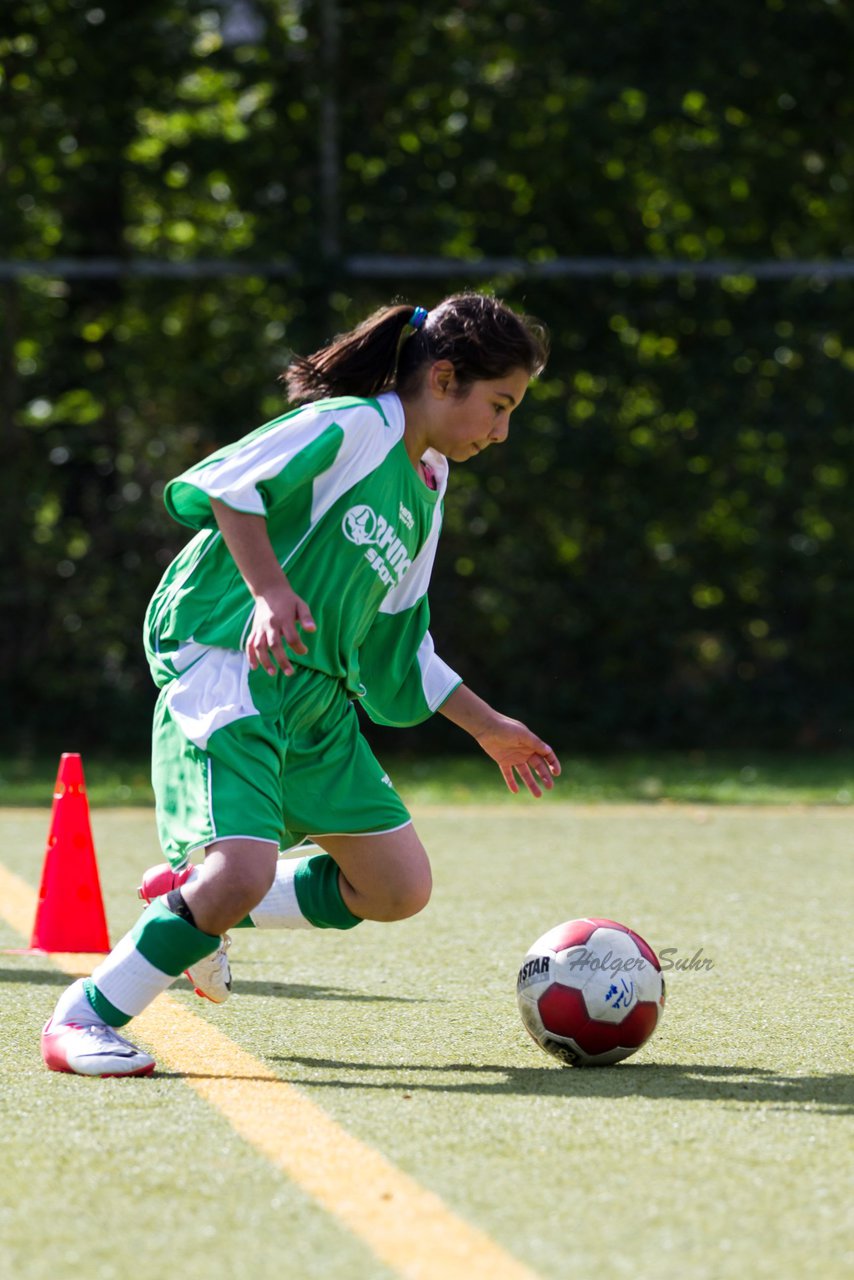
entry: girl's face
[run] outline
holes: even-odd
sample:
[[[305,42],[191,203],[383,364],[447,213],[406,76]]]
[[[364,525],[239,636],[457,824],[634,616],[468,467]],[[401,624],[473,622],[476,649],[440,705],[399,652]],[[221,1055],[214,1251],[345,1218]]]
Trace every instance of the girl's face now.
[[[476,380],[465,389],[460,388],[450,362],[441,361],[432,366],[428,381],[433,398],[433,412],[431,416],[430,445],[455,462],[466,461],[491,445],[503,443],[508,435],[510,413],[521,403],[531,379],[526,369],[518,368],[495,380]]]

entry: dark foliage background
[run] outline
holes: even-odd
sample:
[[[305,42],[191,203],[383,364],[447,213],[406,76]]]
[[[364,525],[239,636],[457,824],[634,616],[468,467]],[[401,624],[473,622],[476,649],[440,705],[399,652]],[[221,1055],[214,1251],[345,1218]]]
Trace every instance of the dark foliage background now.
[[[220,257],[288,266],[292,274],[167,279],[137,275],[81,280],[54,272],[0,282],[0,655],[1,737],[17,750],[47,743],[144,748],[153,696],[138,637],[147,597],[183,538],[160,506],[163,481],[208,451],[282,410],[276,376],[291,350],[308,350],[393,295],[428,306],[456,287],[489,286],[550,324],[553,362],[518,414],[509,446],[454,474],[432,598],[437,647],[485,696],[566,747],[842,744],[854,728],[851,466],[854,278],[827,271],[776,280],[740,267],[707,278],[707,262],[808,259],[835,265],[854,262],[852,12],[841,0],[667,0],[644,6],[598,0],[563,5],[485,0],[412,4],[340,3],[337,49],[320,0],[9,1],[0,17],[0,258],[52,262],[67,257],[181,263]],[[540,266],[565,255],[694,263],[694,271],[615,272],[565,279],[478,271],[478,258],[514,254]],[[444,278],[371,277],[353,256],[377,253],[455,258]],[[440,749],[452,739],[434,723],[408,736],[407,744]],[[337,107],[338,181],[321,165]]]

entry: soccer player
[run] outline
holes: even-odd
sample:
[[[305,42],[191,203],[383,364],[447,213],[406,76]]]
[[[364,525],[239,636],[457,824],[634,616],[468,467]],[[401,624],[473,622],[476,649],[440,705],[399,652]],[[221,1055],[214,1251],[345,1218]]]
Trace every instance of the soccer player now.
[[[441,523],[449,460],[460,463],[507,439],[510,416],[545,363],[548,342],[543,327],[489,296],[473,293],[451,296],[430,312],[404,304],[386,307],[309,357],[295,357],[283,377],[291,403],[300,406],[200,462],[166,486],[165,505],[176,519],[198,532],[165,572],[146,613],[146,650],[159,694],[154,717],[153,774],[159,834],[169,865],[148,873],[140,894],[151,900],[137,923],[90,976],[65,990],[42,1034],[42,1055],[49,1069],[96,1076],[149,1074],[156,1063],[118,1031],[186,970],[200,992],[222,1001],[231,985],[222,935],[237,925],[349,929],[364,919],[392,922],[423,909],[431,893],[430,864],[406,808],[360,732],[355,703],[380,725],[411,726],[437,711],[468,732],[498,765],[510,790],[551,788],[561,766],[552,748],[522,723],[501,714],[473,693],[437,655],[428,629],[427,591]],[[191,868],[190,853],[204,849],[204,862]]]

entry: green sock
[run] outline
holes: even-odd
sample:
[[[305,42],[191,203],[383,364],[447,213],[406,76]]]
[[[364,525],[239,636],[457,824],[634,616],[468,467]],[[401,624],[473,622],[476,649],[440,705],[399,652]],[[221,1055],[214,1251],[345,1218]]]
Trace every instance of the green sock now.
[[[84,990],[96,1013],[111,1026],[122,1026],[148,1006],[159,993],[167,989],[182,972],[218,947],[220,938],[205,933],[170,911],[164,898],[158,898],[144,911],[134,927],[84,982]]]
[[[315,927],[342,930],[350,929],[361,922],[361,918],[353,914],[345,904],[340,888],[340,874],[338,866],[328,853],[320,853],[301,859],[294,872],[294,884],[298,903],[303,915]]]
[[[253,926],[263,929],[330,928],[341,930],[350,929],[362,921],[346,907],[340,888],[340,871],[333,859],[327,853],[317,853],[303,858],[280,859],[277,864],[275,880],[267,895],[250,914]]]

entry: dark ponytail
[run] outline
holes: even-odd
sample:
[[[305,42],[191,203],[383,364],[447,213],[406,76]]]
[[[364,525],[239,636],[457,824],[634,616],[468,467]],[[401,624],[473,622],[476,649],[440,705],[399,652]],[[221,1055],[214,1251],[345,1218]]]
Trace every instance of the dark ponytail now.
[[[420,309],[405,304],[380,308],[359,325],[308,357],[295,356],[282,377],[291,403],[300,404],[327,397],[346,395],[369,397],[393,389],[402,393],[415,391],[425,366],[439,360],[448,360],[453,365],[459,385],[464,388],[476,380],[493,380],[522,367],[533,377],[543,370],[548,354],[548,335],[544,326],[532,318],[516,313],[496,298],[475,292],[448,297],[424,317]]]

